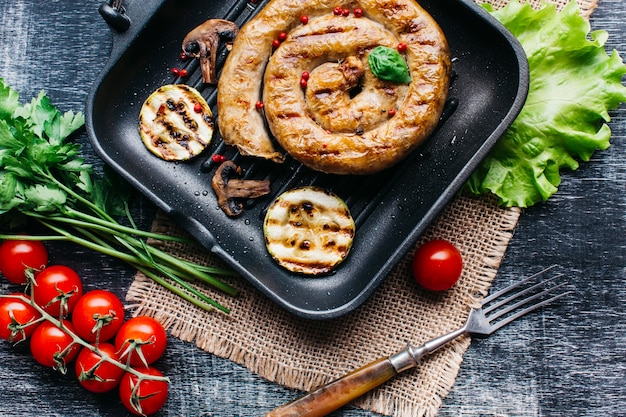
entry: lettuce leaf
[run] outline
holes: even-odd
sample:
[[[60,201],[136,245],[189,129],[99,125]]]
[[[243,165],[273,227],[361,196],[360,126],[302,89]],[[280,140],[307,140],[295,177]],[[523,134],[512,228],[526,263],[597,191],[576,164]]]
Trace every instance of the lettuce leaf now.
[[[519,40],[528,58],[530,74],[529,94],[520,114],[469,179],[466,188],[476,194],[496,194],[501,205],[527,207],[546,200],[556,193],[561,180],[560,173],[562,168],[577,169],[580,161],[588,162],[594,151],[608,149],[611,131],[606,123],[610,121],[609,110],[615,109],[626,100],[626,87],[621,83],[626,67],[616,50],[609,56],[603,48],[608,36],[607,31],[590,31],[590,23],[581,16],[577,3],[573,0],[559,13],[554,4],[545,5],[537,11],[528,4],[513,0],[506,6],[496,11],[489,5],[483,6]]]

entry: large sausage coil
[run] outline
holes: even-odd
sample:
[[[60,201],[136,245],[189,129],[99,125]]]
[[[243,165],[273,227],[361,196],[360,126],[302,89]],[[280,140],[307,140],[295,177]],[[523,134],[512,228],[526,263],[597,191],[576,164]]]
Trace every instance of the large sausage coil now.
[[[371,174],[390,167],[403,159],[428,137],[437,125],[446,100],[450,77],[449,49],[444,35],[432,17],[413,0],[362,0],[339,3],[326,0],[272,0],[248,23],[241,28],[223,69],[218,86],[218,123],[224,142],[237,146],[241,153],[283,162],[285,152],[301,163],[319,171],[336,174]],[[383,80],[373,75],[368,62],[369,52],[380,45],[395,49],[399,46],[407,63],[411,81],[404,83]],[[277,48],[275,41],[282,33],[288,34]],[[336,14],[337,7],[350,13]]]

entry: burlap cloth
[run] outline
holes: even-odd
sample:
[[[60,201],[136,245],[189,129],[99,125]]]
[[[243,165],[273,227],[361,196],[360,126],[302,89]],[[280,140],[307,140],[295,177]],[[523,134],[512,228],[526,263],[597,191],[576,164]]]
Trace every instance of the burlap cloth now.
[[[456,328],[464,322],[470,305],[487,292],[499,266],[520,215],[520,209],[499,208],[491,198],[477,198],[461,196],[452,201],[422,237],[423,242],[437,237],[452,241],[460,250],[466,263],[460,282],[451,290],[439,295],[423,291],[413,281],[410,268],[411,250],[369,300],[353,313],[331,321],[311,321],[298,318],[276,306],[244,280],[235,278],[229,281],[242,292],[237,298],[225,296],[204,287],[200,289],[232,309],[229,316],[218,312],[206,312],[183,301],[141,274],[137,275],[127,294],[127,300],[133,303],[134,314],[150,315],[159,319],[174,336],[195,344],[203,350],[238,363],[266,379],[300,390],[309,390],[380,357],[390,355],[404,348],[407,341],[417,345]],[[383,414],[401,417],[434,416],[454,383],[465,351],[471,342],[469,337],[464,336],[432,355],[417,368],[407,372],[355,402],[356,406]],[[221,264],[217,258],[198,245],[164,244],[163,249],[200,263]],[[153,225],[155,231],[175,235],[186,235],[162,214],[158,214]],[[579,0],[582,15],[588,17],[597,5],[597,0]],[[506,4],[507,0],[488,0],[496,7]],[[566,4],[566,0],[551,0],[560,8]],[[538,0],[531,2],[536,6],[541,5]]]

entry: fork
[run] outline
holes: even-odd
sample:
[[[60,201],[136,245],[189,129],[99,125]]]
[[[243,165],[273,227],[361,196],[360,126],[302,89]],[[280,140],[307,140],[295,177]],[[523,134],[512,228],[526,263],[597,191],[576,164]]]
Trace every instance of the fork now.
[[[402,372],[417,366],[421,358],[436,351],[443,346],[462,335],[469,334],[482,337],[489,336],[502,327],[522,316],[554,301],[572,292],[556,292],[567,283],[555,284],[555,280],[564,274],[559,274],[530,286],[532,281],[558,266],[553,265],[545,269],[490,295],[482,300],[479,308],[472,308],[464,325],[449,333],[431,340],[418,347],[414,347],[409,342],[405,349],[393,355],[376,360],[287,404],[281,406],[267,413],[264,417],[321,417],[345,405],[387,381]]]

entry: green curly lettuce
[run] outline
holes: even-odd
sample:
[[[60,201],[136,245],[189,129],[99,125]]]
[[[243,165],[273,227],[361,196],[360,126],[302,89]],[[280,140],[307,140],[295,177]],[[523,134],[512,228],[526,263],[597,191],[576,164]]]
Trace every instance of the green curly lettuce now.
[[[609,56],[603,48],[609,33],[600,30],[591,32],[589,22],[582,17],[576,2],[572,1],[558,13],[554,4],[544,6],[539,10],[515,0],[495,12],[490,5],[483,6],[506,27],[519,41],[527,55],[530,73],[529,95],[519,115],[467,182],[467,189],[476,194],[496,194],[501,205],[527,207],[546,200],[556,192],[561,180],[560,173],[561,168],[577,169],[580,161],[588,162],[594,151],[608,149],[611,131],[606,123],[610,121],[609,110],[615,109],[626,100],[626,87],[621,83],[626,67],[616,50]]]

